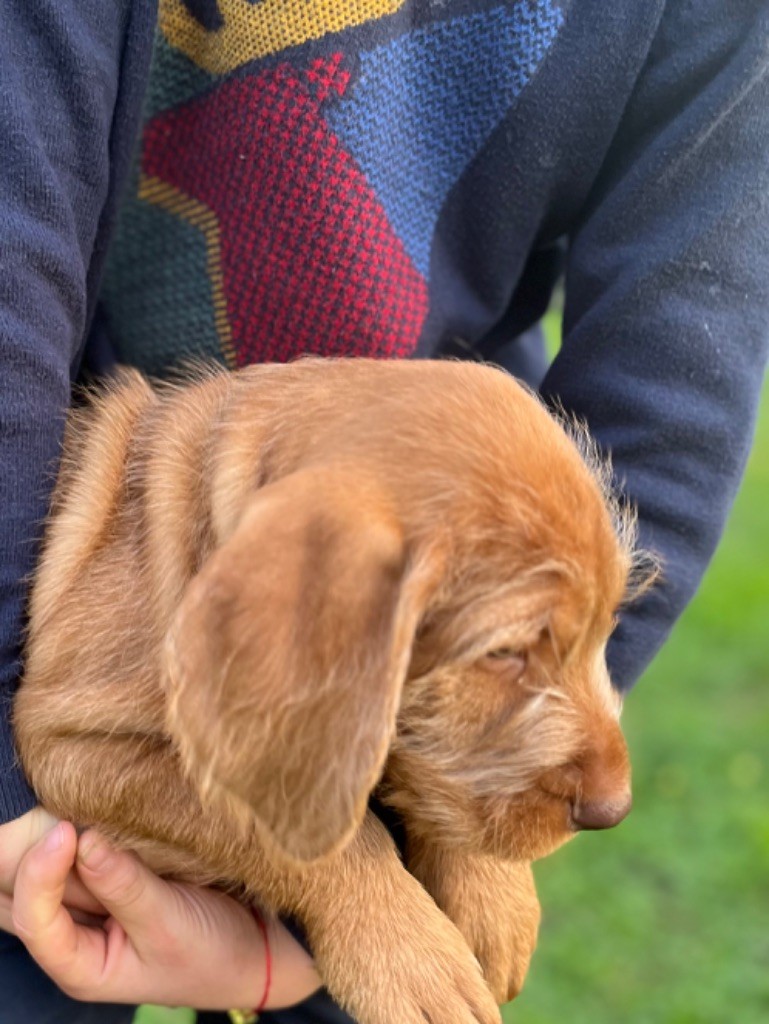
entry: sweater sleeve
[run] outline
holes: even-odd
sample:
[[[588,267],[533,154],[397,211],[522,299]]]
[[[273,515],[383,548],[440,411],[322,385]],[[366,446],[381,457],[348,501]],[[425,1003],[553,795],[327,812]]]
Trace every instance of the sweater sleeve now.
[[[0,40],[0,509],[0,824],[31,808],[35,800],[15,762],[10,726],[11,704],[19,673],[25,596],[50,492],[70,388],[90,314],[117,187],[116,163],[128,162],[123,152],[132,129],[136,102],[123,80],[127,64],[126,47],[138,33],[152,40],[148,4],[94,0],[4,0]]]
[[[583,216],[571,235],[567,269],[564,344],[541,389],[586,421],[602,447],[611,452],[617,482],[638,509],[641,545],[662,557],[663,579],[646,597],[627,608],[610,644],[609,661],[615,683],[622,691],[632,685],[655,654],[696,589],[723,529],[750,447],[769,340],[769,8],[760,0],[669,0],[645,65]]]

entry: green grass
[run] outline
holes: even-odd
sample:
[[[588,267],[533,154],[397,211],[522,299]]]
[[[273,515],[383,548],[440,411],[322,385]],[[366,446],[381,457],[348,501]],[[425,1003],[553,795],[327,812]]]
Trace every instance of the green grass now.
[[[665,648],[627,702],[624,719],[633,757],[635,808],[630,818],[615,832],[583,835],[537,868],[544,918],[539,947],[524,995],[504,1012],[506,1021],[521,1024],[722,1024],[764,1024],[769,1018],[769,596],[769,408],[765,403],[746,479],[719,552],[700,591]],[[142,1016],[143,1024],[188,1024],[189,1017]]]
[[[134,1018],[134,1024],[194,1024],[196,1015],[193,1011],[184,1009],[169,1009],[158,1007],[141,1007]]]

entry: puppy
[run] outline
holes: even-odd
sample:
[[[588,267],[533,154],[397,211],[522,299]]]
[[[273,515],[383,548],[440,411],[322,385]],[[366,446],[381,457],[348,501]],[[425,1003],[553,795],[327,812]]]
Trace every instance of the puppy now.
[[[612,505],[596,461],[522,388],[500,371],[468,363],[309,361],[202,375],[184,386],[155,388],[132,371],[70,418],[45,546],[31,597],[25,676],[14,710],[19,756],[44,806],[61,817],[98,828],[167,875],[234,888],[303,922],[321,974],[333,996],[361,1024],[498,1023],[497,1004],[518,992],[533,948],[539,913],[528,862],[551,851],[581,828],[615,825],[630,807],[628,758],[603,653],[634,567],[633,520]],[[402,815],[407,837],[406,866],[368,803],[372,792]]]

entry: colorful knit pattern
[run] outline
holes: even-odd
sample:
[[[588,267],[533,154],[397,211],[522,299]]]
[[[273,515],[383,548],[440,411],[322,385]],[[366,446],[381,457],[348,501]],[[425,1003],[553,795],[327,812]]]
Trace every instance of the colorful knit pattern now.
[[[369,184],[328,127],[321,110],[330,94],[343,95],[350,80],[338,53],[327,60],[317,59],[305,73],[283,64],[254,76],[230,79],[212,94],[152,120],[145,131],[141,197],[184,212],[176,197],[189,196],[215,215],[208,226],[200,220],[210,249],[217,252],[208,265],[221,268],[226,294],[226,315],[219,323],[220,334],[230,332],[237,363],[287,360],[302,354],[401,356],[412,353],[427,311],[427,289],[392,230]]]
[[[416,350],[430,307],[430,263],[436,225],[449,195],[543,61],[564,19],[552,0],[434,2],[416,0],[160,0],[160,24],[134,193],[125,205],[104,292],[106,308],[120,357],[155,373],[177,359],[174,349],[217,357],[234,366],[256,361],[284,361],[302,354],[408,356]],[[182,339],[167,336],[172,323],[186,332]]]
[[[170,44],[185,54],[199,66],[214,74],[225,74],[250,61],[281,52],[295,46],[394,13],[407,0],[299,0],[295,3],[283,0],[160,0],[159,27]]]

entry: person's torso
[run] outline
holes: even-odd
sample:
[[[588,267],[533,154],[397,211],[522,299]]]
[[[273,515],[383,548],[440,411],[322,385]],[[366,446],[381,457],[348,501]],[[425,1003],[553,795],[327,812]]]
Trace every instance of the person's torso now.
[[[304,355],[428,356],[453,339],[491,350],[523,331],[542,314],[561,262],[558,240],[577,230],[659,20],[661,3],[558,0],[162,0],[141,144],[102,290],[102,308],[119,359],[156,374],[190,354],[214,357],[232,366]]]

